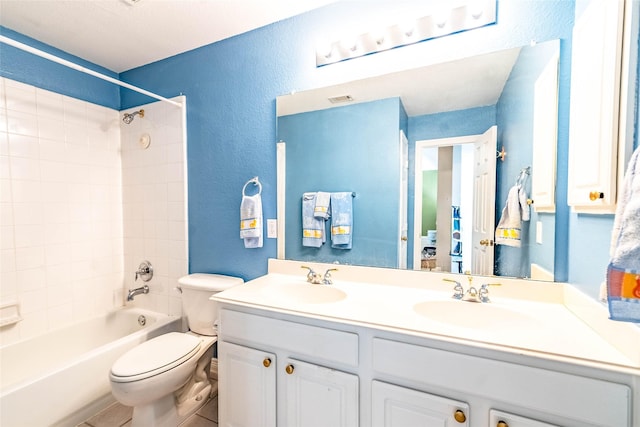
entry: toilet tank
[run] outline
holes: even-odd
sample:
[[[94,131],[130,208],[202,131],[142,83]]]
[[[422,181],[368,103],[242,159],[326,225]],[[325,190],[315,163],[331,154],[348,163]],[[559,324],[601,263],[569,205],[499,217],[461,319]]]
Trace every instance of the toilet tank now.
[[[237,277],[215,274],[196,273],[182,277],[178,280],[179,286],[182,291],[182,302],[183,314],[187,320],[189,328],[192,332],[203,335],[217,335],[217,325],[219,316],[217,303],[209,299],[212,295],[230,288],[237,285],[244,283],[243,279]]]

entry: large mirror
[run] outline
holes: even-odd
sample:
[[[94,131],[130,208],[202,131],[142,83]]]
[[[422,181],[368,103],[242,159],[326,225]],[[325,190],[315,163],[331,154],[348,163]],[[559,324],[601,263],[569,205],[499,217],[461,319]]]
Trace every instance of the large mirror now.
[[[285,259],[371,266],[460,272],[553,280],[555,219],[552,200],[537,205],[532,193],[549,195],[536,187],[536,176],[544,177],[547,184],[554,187],[557,110],[557,68],[559,40],[536,44],[324,88],[277,97],[277,130],[283,154],[279,172],[285,183],[279,189],[279,198],[284,204],[284,253]],[[322,222],[326,242],[317,247],[303,241],[303,193],[348,192],[353,194],[351,205],[352,244],[349,249],[331,244],[331,218]]]

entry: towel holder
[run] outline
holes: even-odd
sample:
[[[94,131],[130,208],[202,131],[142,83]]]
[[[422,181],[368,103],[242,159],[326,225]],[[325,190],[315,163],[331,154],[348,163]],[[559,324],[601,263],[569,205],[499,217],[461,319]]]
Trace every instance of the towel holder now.
[[[262,188],[262,186],[257,176],[256,176],[245,183],[242,190],[242,195],[246,197],[246,195],[245,191],[248,185],[252,184],[258,187],[258,195],[261,194]]]

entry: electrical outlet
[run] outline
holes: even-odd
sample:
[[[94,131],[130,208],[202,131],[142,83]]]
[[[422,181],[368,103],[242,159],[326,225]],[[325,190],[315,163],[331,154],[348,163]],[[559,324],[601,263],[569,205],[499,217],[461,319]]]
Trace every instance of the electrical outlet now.
[[[267,237],[270,238],[277,238],[277,219],[267,219]]]

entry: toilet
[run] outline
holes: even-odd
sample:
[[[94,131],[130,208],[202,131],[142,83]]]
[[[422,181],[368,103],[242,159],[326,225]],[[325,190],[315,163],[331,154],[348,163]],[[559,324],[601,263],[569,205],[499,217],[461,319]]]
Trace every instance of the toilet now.
[[[111,391],[115,399],[124,405],[133,407],[132,427],[176,427],[206,403],[212,391],[209,373],[213,350],[213,345],[217,340],[217,328],[218,310],[216,302],[209,299],[213,294],[243,283],[242,278],[213,274],[192,274],[182,277],[178,281],[182,296],[183,315],[186,319],[189,329],[186,333],[172,332],[159,336],[140,344],[127,352],[114,362],[110,372]]]

